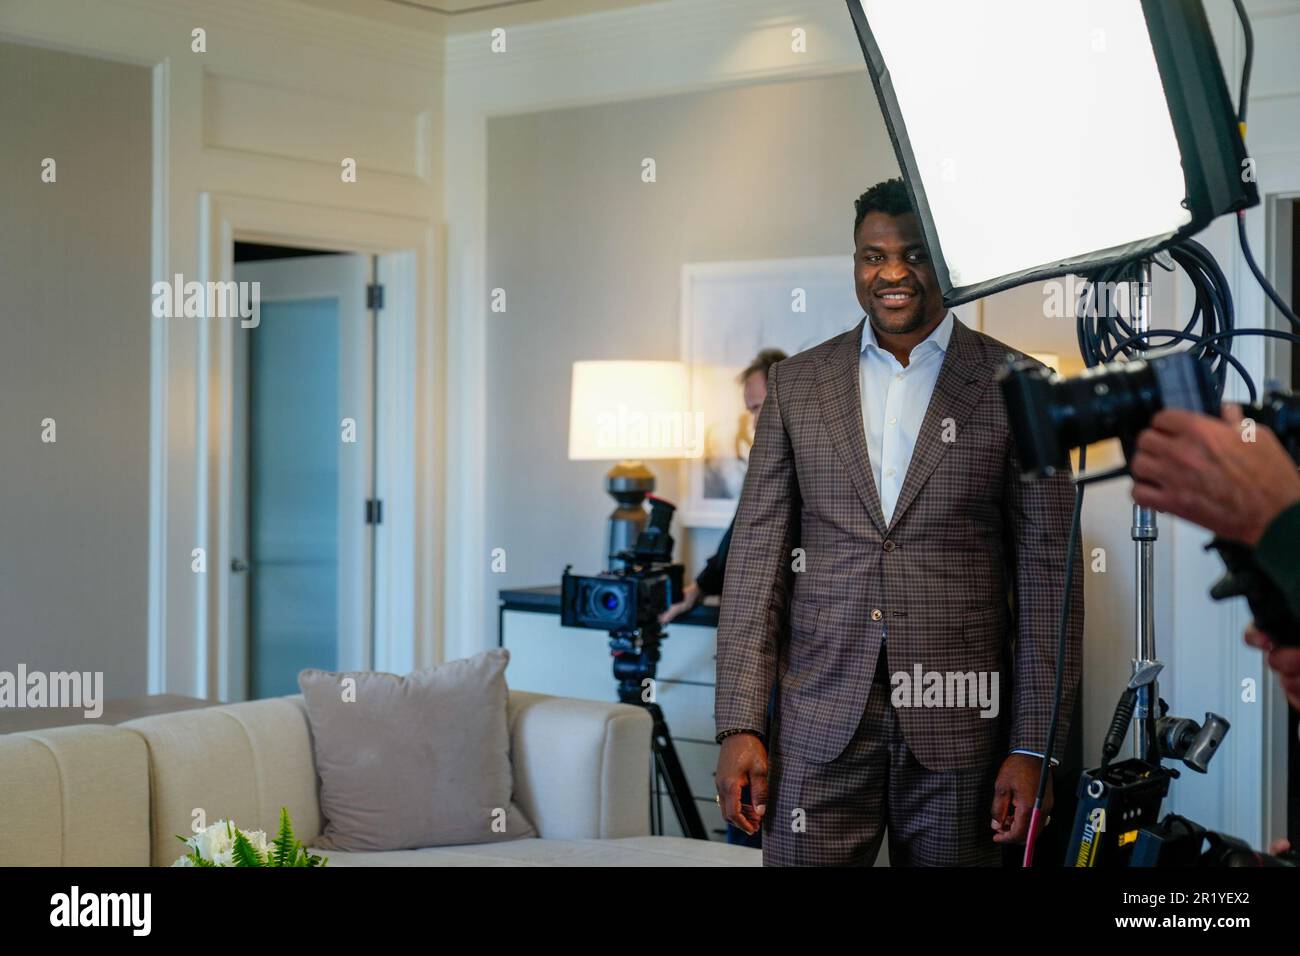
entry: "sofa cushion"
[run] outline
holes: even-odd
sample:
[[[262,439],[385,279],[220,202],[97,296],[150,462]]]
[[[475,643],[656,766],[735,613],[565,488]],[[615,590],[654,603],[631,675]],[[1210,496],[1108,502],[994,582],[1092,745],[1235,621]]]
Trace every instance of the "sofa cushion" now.
[[[149,753],[148,779],[152,797],[153,866],[169,866],[184,851],[175,836],[191,834],[196,827],[229,818],[245,830],[262,829],[271,834],[278,828],[280,807],[289,809],[296,835],[306,843],[318,838],[321,825],[308,724],[301,698],[275,698],[136,719],[120,726],[143,737]]]
[[[325,830],[316,845],[329,850],[370,851],[485,843],[535,836],[536,830],[514,803],[505,671],[510,655],[502,648],[403,676],[374,672],[340,673],[306,670],[298,677],[311,726]]]
[[[150,850],[147,754],[142,740],[134,734],[111,726],[66,727],[0,736],[0,866],[148,866]]]
[[[650,834],[648,804],[652,725],[648,711],[641,707],[512,691],[510,695],[511,758],[515,785],[515,799],[543,838],[568,840],[629,837]]]
[[[644,867],[667,866],[761,866],[761,850],[722,843],[674,837],[641,836],[632,838],[567,840],[529,839],[494,845],[462,846],[381,852],[340,853],[323,850],[331,867],[374,866],[521,866],[544,867],[567,866],[629,866]]]

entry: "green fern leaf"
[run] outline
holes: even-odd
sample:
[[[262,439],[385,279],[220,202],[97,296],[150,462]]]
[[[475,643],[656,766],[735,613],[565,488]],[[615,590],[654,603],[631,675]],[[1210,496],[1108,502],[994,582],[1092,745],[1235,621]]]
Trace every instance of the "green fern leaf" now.
[[[255,849],[242,832],[236,830],[232,854],[233,864],[237,867],[266,867],[267,863],[256,848]]]
[[[292,865],[297,844],[294,836],[290,819],[287,808],[282,807],[280,813],[280,820],[278,836],[273,840],[274,851],[268,863],[272,866],[279,867],[288,867]]]

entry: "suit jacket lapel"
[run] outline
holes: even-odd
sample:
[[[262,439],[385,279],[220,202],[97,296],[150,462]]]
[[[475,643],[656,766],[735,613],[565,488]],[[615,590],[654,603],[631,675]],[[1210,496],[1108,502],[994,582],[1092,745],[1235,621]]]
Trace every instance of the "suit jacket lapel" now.
[[[835,448],[860,498],[877,529],[884,535],[886,528],[866,444],[860,392],[859,351],[864,318],[852,331],[844,334],[836,347],[828,353],[818,370],[817,388],[824,420]]]
[[[891,518],[890,529],[896,526],[942,458],[951,443],[943,441],[946,420],[951,418],[956,440],[960,440],[962,425],[991,379],[977,337],[956,318],[947,351],[919,432],[908,470]]]

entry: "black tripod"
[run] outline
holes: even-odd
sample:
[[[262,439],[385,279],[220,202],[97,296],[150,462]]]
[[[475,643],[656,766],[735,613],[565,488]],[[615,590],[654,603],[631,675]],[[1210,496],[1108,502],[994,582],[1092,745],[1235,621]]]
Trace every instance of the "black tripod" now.
[[[621,702],[645,708],[653,718],[652,755],[654,780],[657,785],[651,799],[652,832],[662,836],[664,820],[660,794],[666,790],[683,833],[690,838],[708,840],[707,834],[676,751],[662,709],[651,699],[646,699],[646,687],[652,687],[660,654],[660,643],[664,636],[657,619],[653,618],[634,631],[610,631],[610,644],[614,677],[618,683],[618,695]]]

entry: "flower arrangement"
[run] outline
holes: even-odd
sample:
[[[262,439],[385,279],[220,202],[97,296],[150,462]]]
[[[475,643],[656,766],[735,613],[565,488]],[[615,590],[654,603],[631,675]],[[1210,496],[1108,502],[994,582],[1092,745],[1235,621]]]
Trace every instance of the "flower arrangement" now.
[[[269,841],[264,830],[243,831],[237,828],[231,820],[220,820],[190,837],[176,836],[190,849],[188,853],[178,858],[172,865],[182,867],[318,867],[326,865],[328,859],[308,852],[302,844],[295,838],[287,809],[281,807],[278,835]]]

